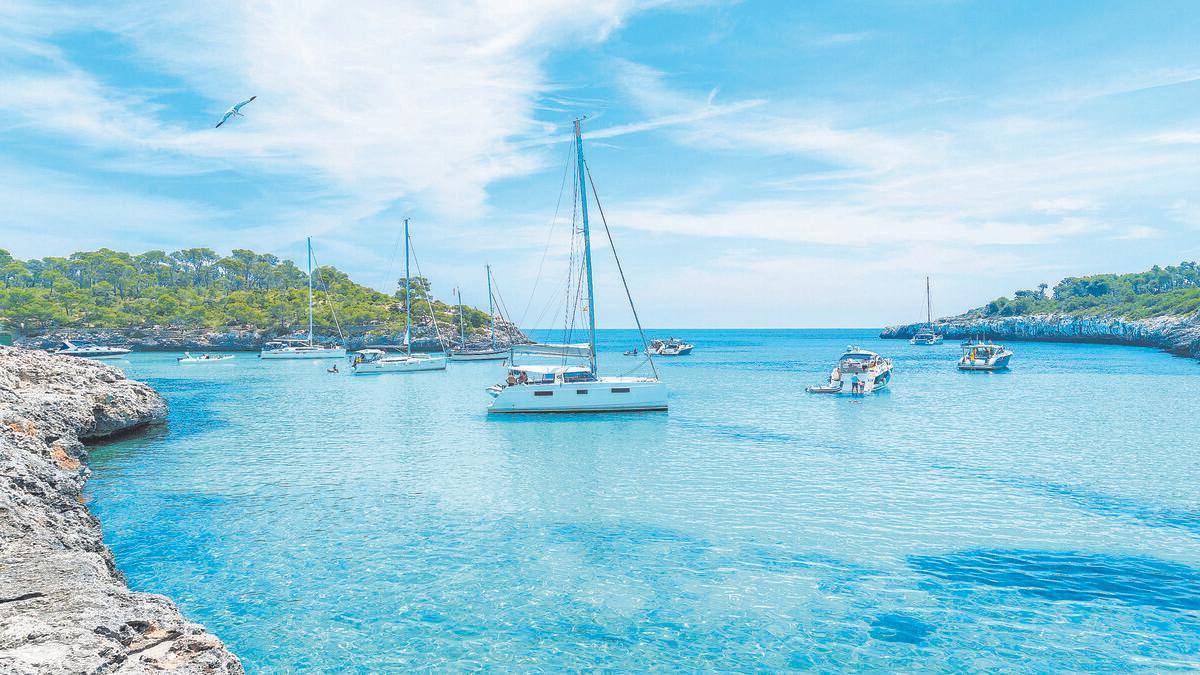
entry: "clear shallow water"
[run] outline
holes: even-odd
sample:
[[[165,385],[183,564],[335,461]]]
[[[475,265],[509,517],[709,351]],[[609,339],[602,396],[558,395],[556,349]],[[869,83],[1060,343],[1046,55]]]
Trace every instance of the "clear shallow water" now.
[[[687,331],[696,354],[660,363],[672,392],[670,414],[486,418],[484,387],[498,379],[497,363],[452,364],[447,372],[351,378],[326,374],[327,362],[264,362],[243,353],[231,364],[177,365],[172,354],[138,354],[116,365],[157,387],[171,402],[170,427],[95,450],[88,496],[132,588],[166,594],[230,645],[253,672],[497,667],[554,670],[587,668],[977,670],[1167,669],[1200,667],[1200,455],[1194,420],[1200,409],[1200,365],[1152,350],[1103,346],[1018,343],[1011,373],[957,373],[957,346],[921,347],[873,338],[873,331]],[[896,358],[893,390],[858,401],[805,394],[802,387],[822,380],[848,341]],[[628,363],[619,353],[636,342],[628,331],[604,331],[601,366]]]

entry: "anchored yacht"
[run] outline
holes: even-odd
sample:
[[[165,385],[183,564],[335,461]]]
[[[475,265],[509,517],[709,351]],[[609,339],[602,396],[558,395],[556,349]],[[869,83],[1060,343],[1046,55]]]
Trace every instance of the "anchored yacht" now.
[[[495,310],[492,289],[490,265],[485,266],[487,275],[489,302],[490,330],[490,346],[468,346],[463,316],[465,307],[462,303],[461,294],[461,289],[457,289],[459,302],[460,348],[452,351],[449,356],[450,361],[486,361],[503,360],[507,358],[509,354],[508,350],[498,348],[496,344],[495,327]]]
[[[267,342],[259,354],[261,359],[317,359],[344,358],[346,354],[346,348],[336,345],[323,345],[314,341],[313,322],[313,283],[312,264],[313,260],[311,238],[307,238],[308,302],[308,333],[306,339],[296,338],[282,338]]]
[[[663,411],[668,409],[667,385],[658,379],[651,353],[646,356],[653,376],[599,376],[597,357],[593,285],[593,270],[587,196],[590,176],[584,159],[580,120],[574,122],[574,135],[577,188],[582,229],[576,230],[582,241],[582,278],[572,277],[570,287],[581,289],[580,298],[586,305],[588,343],[575,345],[531,345],[511,348],[506,382],[487,388],[488,394],[494,398],[487,411],[494,414],[531,413],[577,413]],[[520,364],[525,352],[534,352],[534,356],[557,359],[556,363]],[[630,305],[640,333],[641,325],[630,295]],[[624,283],[623,271],[614,251],[617,269]],[[611,244],[611,233],[605,221],[604,226]],[[597,204],[603,222],[605,211]]]
[[[76,341],[64,340],[59,348],[54,352],[58,354],[92,358],[114,358],[129,354],[132,350],[125,348],[100,345],[95,345],[82,341]]]
[[[660,356],[681,356],[688,355],[694,350],[694,345],[685,342],[677,338],[672,337],[666,340],[656,339],[652,340],[648,348],[650,353]]]
[[[930,279],[927,275],[926,280],[927,320],[926,327],[918,331],[910,340],[910,344],[928,346],[941,344],[944,337],[936,332],[932,320]]]
[[[962,345],[963,354],[958,363],[958,369],[966,371],[990,371],[1007,369],[1010,360],[1013,355],[1013,351],[1003,346],[984,341],[967,342]]]
[[[808,393],[843,393],[855,395],[867,394],[884,389],[889,384],[894,364],[891,359],[882,357],[877,353],[851,345],[846,350],[831,373],[828,383],[805,388]]]

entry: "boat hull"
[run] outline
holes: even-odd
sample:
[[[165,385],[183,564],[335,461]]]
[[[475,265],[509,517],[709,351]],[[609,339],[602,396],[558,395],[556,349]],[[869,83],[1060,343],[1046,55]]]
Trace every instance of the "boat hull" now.
[[[930,346],[942,344],[944,339],[940,336],[932,338],[915,338],[910,339],[910,344],[922,346]]]
[[[352,371],[353,375],[363,375],[399,372],[415,372],[445,370],[447,361],[445,357],[421,358],[408,358],[400,357],[360,363],[353,366]]]
[[[515,385],[491,390],[494,398],[488,409],[489,414],[591,413],[668,411],[668,392],[666,384],[658,381],[614,378],[588,382]]]
[[[808,387],[804,390],[809,393],[857,395],[863,395],[884,390],[889,386],[893,368],[889,367],[873,373],[866,373],[859,376],[862,387],[859,392],[854,392],[852,376],[843,376],[840,380],[832,381],[826,384]]]
[[[343,348],[301,349],[286,348],[278,350],[262,351],[259,358],[266,359],[319,359],[344,358],[348,352]]]
[[[494,361],[506,359],[509,355],[509,350],[501,350],[499,351],[475,352],[453,353],[448,357],[450,361]]]
[[[958,365],[958,369],[964,371],[988,371],[1003,370],[1008,368],[1012,354],[1007,354],[988,360],[973,360],[965,358],[961,360]]]

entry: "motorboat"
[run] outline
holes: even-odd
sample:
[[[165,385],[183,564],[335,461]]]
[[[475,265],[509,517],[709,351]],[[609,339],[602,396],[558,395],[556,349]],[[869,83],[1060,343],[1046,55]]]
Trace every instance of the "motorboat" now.
[[[488,286],[490,326],[490,345],[468,345],[463,315],[465,307],[462,302],[461,289],[457,289],[459,304],[458,310],[460,333],[460,348],[450,351],[449,360],[454,361],[486,361],[505,360],[509,355],[509,350],[497,348],[495,333],[495,310],[492,290],[490,265],[486,265]]]
[[[941,344],[944,337],[936,332],[932,319],[930,277],[926,276],[926,292],[927,318],[926,327],[914,334],[910,340],[910,344],[915,345],[929,346]]]
[[[177,358],[177,362],[182,363],[211,363],[227,361],[231,360],[235,358],[233,354],[216,355],[208,353],[204,353],[197,355],[193,355],[189,352],[184,352],[184,356]]]
[[[659,356],[680,356],[689,355],[695,346],[676,338],[672,337],[666,340],[656,339],[651,341],[647,349],[649,353]]]
[[[889,385],[893,369],[892,359],[882,357],[877,353],[853,345],[848,346],[831,373],[828,383],[807,387],[806,391],[810,393],[821,393],[863,395],[884,389]]]
[[[266,343],[260,353],[260,359],[316,359],[345,358],[347,349],[338,345],[321,344],[314,340],[313,304],[313,280],[312,265],[313,259],[311,237],[306,239],[307,245],[308,297],[308,333],[306,339],[294,338],[283,338],[270,341]]]
[[[958,369],[965,371],[991,371],[1007,369],[1014,352],[1004,346],[984,341],[975,341],[977,342],[963,343],[962,348],[963,354],[958,363]]]
[[[441,354],[408,353],[400,346],[382,346],[358,350],[351,361],[351,372],[355,375],[361,375],[394,372],[408,372],[446,370],[447,358]]]
[[[87,342],[64,340],[60,346],[55,352],[57,354],[93,358],[115,358],[131,353],[130,349],[125,348],[91,344]]]
[[[576,212],[581,220],[581,229],[572,222],[572,231],[581,238],[582,265],[570,271],[568,287],[582,289],[576,301],[582,301],[586,314],[571,312],[572,316],[587,316],[587,344],[511,346],[506,381],[488,388],[487,392],[493,399],[488,408],[489,414],[540,413],[585,413],[663,411],[668,410],[668,388],[658,377],[652,355],[646,354],[652,376],[600,376],[596,345],[596,326],[590,230],[588,215],[588,185],[596,196],[584,158],[580,119],[574,121],[574,138],[579,204]],[[618,272],[625,287],[635,321],[637,314],[614,248]],[[605,221],[604,226],[611,244],[611,233]],[[603,220],[604,210],[600,207],[599,212]],[[574,323],[565,326],[570,331]]]

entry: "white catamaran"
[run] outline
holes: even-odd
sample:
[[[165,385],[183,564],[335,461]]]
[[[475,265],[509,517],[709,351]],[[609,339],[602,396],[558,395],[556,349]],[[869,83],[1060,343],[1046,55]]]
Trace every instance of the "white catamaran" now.
[[[584,158],[579,119],[574,122],[574,139],[583,247],[582,271],[586,276],[586,305],[589,339],[587,345],[535,345],[511,348],[507,382],[487,388],[493,399],[487,410],[492,414],[661,411],[669,409],[667,385],[658,379],[652,356],[647,355],[654,377],[600,376],[597,360],[592,257],[586,193],[590,182]],[[561,360],[555,364],[518,364],[518,355],[558,356]],[[630,305],[640,333],[641,325],[630,295]],[[567,364],[569,356],[583,362],[576,364]],[[616,258],[617,268],[624,282],[619,259]],[[605,221],[605,228],[611,244],[611,234]],[[601,206],[599,212],[603,220],[604,213]],[[643,333],[643,348],[647,347]]]
[[[926,328],[920,329],[910,340],[910,344],[917,345],[934,345],[941,344],[943,340],[943,336],[937,333],[934,329],[932,318],[931,299],[930,280],[927,275],[926,280],[927,320]]]
[[[406,316],[406,325],[404,346],[383,346],[360,350],[356,355],[352,364],[352,374],[361,375],[394,372],[412,372],[442,370],[446,370],[446,358],[444,354],[413,354],[411,348],[412,341],[411,314],[412,301],[409,264],[410,254],[409,219],[405,217],[404,224],[405,256],[404,297]],[[431,320],[437,331],[437,325],[431,301],[428,300]]]
[[[260,353],[260,358],[267,359],[315,359],[344,358],[346,354],[346,348],[335,345],[322,345],[314,342],[313,323],[313,285],[312,264],[313,260],[311,238],[307,238],[308,304],[308,333],[307,340],[287,338],[274,340],[266,343]]]
[[[463,314],[464,307],[461,296],[461,289],[458,289],[458,306],[460,330],[460,348],[452,351],[449,357],[450,361],[487,361],[502,360],[508,357],[510,351],[497,348],[495,330],[496,323],[492,289],[492,281],[490,265],[486,265],[486,270],[488,286],[490,326],[490,347],[471,347],[467,345]]]

